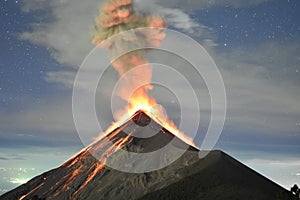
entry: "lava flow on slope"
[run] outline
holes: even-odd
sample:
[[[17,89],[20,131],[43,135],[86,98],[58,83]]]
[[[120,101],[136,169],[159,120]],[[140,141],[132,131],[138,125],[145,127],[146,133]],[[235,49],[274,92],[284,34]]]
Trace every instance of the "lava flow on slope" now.
[[[112,181],[120,182],[122,180],[126,182],[132,179],[125,180],[124,175],[132,177],[137,181],[146,182],[147,172],[143,173],[123,173],[119,170],[113,169],[112,165],[124,170],[133,168],[142,169],[146,166],[159,169],[162,163],[172,163],[171,159],[179,152],[190,151],[198,152],[198,148],[185,142],[174,134],[158,123],[143,111],[138,111],[121,126],[116,128],[106,135],[81,151],[57,168],[33,179],[26,184],[20,187],[22,192],[18,193],[16,199],[24,200],[31,199],[36,196],[48,199],[85,199],[88,191],[97,190],[97,195],[100,190],[103,197],[113,188],[125,187],[123,183],[117,186]],[[162,153],[158,152],[154,157],[143,160],[132,160],[131,153],[136,153],[141,154],[158,151],[167,145],[170,147]],[[141,190],[136,192],[144,195],[145,191]],[[111,163],[107,166],[105,165]]]
[[[35,199],[72,200],[116,199],[179,199],[183,200],[200,199],[206,200],[217,199],[254,199],[258,200],[273,199],[280,199],[285,200],[296,199],[290,192],[222,152],[218,151],[211,151],[206,157],[199,159],[199,153],[203,152],[179,139],[169,131],[157,123],[143,111],[138,111],[121,126],[113,130],[103,138],[95,142],[57,168],[34,178],[27,183],[1,196],[0,200],[31,200]],[[130,173],[118,170],[107,165],[119,164],[119,167],[139,169],[148,166],[158,166],[172,158],[174,152],[183,150],[187,147],[183,155],[165,167],[152,171],[140,173]],[[148,153],[160,149],[170,143],[171,148],[158,156],[142,160],[132,160],[131,153]],[[133,137],[137,134],[144,137]]]

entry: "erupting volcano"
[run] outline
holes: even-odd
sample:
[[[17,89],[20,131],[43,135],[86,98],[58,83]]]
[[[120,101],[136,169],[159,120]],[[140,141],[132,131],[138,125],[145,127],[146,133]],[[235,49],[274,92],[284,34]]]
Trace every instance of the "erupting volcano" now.
[[[24,200],[43,199],[62,200],[67,199],[71,200],[120,199],[187,199],[201,199],[206,200],[217,199],[254,199],[258,200],[275,199],[292,199],[291,194],[286,190],[262,176],[220,151],[212,151],[205,158],[199,159],[199,149],[189,145],[161,126],[143,111],[138,111],[121,126],[108,133],[105,138],[99,140],[84,149],[57,168],[34,178],[27,183],[1,196],[0,200]],[[158,166],[162,163],[168,161],[176,151],[180,151],[188,147],[183,155],[167,166],[158,170],[141,173],[129,173],[120,171],[105,165],[105,162],[114,163],[124,168],[143,168],[147,166]],[[130,152],[141,153],[152,152],[163,147],[171,143],[169,150],[159,156],[145,160],[132,160]],[[145,136],[143,138],[133,137],[137,134]]]
[[[164,112],[162,107],[158,105],[156,99],[150,96],[147,92],[153,88],[151,84],[152,70],[151,64],[146,60],[145,56],[151,47],[159,47],[165,38],[164,28],[166,28],[166,21],[158,16],[145,16],[140,15],[134,11],[133,0],[107,0],[100,9],[100,13],[96,20],[95,30],[93,36],[93,43],[108,50],[111,54],[111,63],[119,75],[119,80],[115,90],[113,97],[121,99],[126,105],[113,113],[117,122],[112,124],[105,133],[100,135],[96,141],[103,138],[113,130],[119,127],[138,111],[141,110],[156,122],[186,143],[196,148],[193,140],[180,131],[172,121],[170,121]],[[142,48],[145,46],[149,47],[146,49]]]
[[[199,153],[202,153],[190,138],[178,129],[173,122],[168,119],[161,106],[158,106],[156,99],[150,96],[148,92],[153,88],[151,84],[152,74],[152,67],[145,57],[146,53],[153,47],[159,47],[163,41],[165,36],[166,21],[158,16],[145,16],[135,13],[131,0],[107,0],[100,9],[100,13],[96,20],[95,29],[93,35],[93,43],[108,50],[111,54],[111,63],[119,75],[119,83],[116,87],[114,96],[127,104],[114,113],[115,122],[91,144],[57,168],[34,178],[27,183],[1,196],[0,200],[24,200],[45,199],[58,200],[131,199],[200,199],[204,200],[219,199],[291,199],[290,193],[284,189],[235,160],[224,153],[217,151],[210,152],[207,156],[199,159]],[[149,47],[147,49],[141,48],[145,46]]]
[[[158,166],[163,162],[170,158],[174,151],[183,149],[188,146],[188,152],[199,152],[196,147],[190,146],[157,123],[142,110],[138,111],[121,126],[115,129],[103,138],[95,142],[64,163],[59,168],[42,175],[29,182],[27,186],[22,186],[22,194],[18,193],[13,197],[8,196],[7,198],[18,199],[22,200],[27,199],[31,199],[35,196],[42,197],[48,199],[99,199],[108,197],[114,193],[118,199],[122,199],[129,188],[122,191],[122,188],[128,187],[135,187],[139,188],[134,195],[142,195],[145,193],[144,189],[146,182],[162,174],[154,172],[152,177],[151,173],[134,174],[124,173],[124,175],[130,177],[123,180],[121,172],[106,166],[106,162],[117,162],[118,166],[129,167],[142,168],[146,165]],[[147,160],[136,160],[130,163],[130,152],[141,153],[153,152],[167,145],[171,144],[173,148],[166,151],[164,155],[159,154],[159,157],[154,157]],[[190,162],[195,162],[195,158],[190,157],[183,163],[178,163],[176,168],[182,168]],[[93,190],[93,198],[86,197],[86,189]],[[114,182],[112,186],[106,185],[105,181]],[[144,138],[133,137],[141,134]],[[120,148],[127,151],[120,152]],[[134,198],[129,194],[128,198]],[[179,179],[174,176],[174,180]]]

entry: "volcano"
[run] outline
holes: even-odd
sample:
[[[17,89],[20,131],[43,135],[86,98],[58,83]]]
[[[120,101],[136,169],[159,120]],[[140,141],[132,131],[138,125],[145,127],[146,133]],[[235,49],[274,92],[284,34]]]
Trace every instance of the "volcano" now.
[[[112,131],[103,138],[95,142],[88,147],[84,149],[57,168],[36,177],[15,189],[1,196],[0,200],[16,200],[51,199],[55,200],[74,199],[83,200],[114,199],[178,199],[182,200],[187,199],[215,200],[220,199],[254,199],[258,200],[289,199],[294,198],[290,192],[264,177],[221,151],[211,151],[204,158],[199,158],[199,153],[204,152],[178,138],[142,111],[138,111],[122,125]],[[130,161],[130,152],[139,153],[149,153],[160,149],[166,145],[170,146],[169,150],[152,159]],[[158,170],[135,173],[125,172],[109,166],[116,162],[121,169],[143,169],[143,167],[156,167]],[[168,162],[172,156],[174,152],[184,152],[179,158],[164,167],[159,167],[161,163]]]

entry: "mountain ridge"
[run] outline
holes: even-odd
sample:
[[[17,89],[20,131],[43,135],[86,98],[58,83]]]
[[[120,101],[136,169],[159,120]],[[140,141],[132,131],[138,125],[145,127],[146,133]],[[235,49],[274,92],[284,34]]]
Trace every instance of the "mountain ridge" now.
[[[111,132],[105,137],[87,147],[58,167],[34,178],[19,187],[0,196],[0,200],[23,200],[46,199],[60,200],[67,199],[89,200],[98,199],[175,199],[216,199],[253,199],[260,200],[269,199],[286,200],[295,199],[290,192],[221,151],[213,151],[209,152],[201,151],[185,143],[152,119],[143,112],[138,112],[122,125]],[[146,160],[132,160],[132,153],[146,153],[160,149],[166,145],[170,145],[169,149],[162,154],[157,154],[157,156]],[[147,167],[157,167],[157,170],[134,173],[130,173],[125,169],[143,169]],[[184,153],[165,167],[159,168],[162,163],[168,163],[176,151]],[[126,171],[121,171],[111,167],[114,163]],[[134,137],[134,133],[146,136],[142,138]],[[199,153],[208,154],[200,159]]]
[[[232,158],[224,152],[215,150],[211,152],[205,157],[201,159],[197,158],[198,161],[194,162],[190,160],[195,159],[195,152],[192,152],[193,156],[191,156],[189,151],[171,165],[176,166],[179,162],[181,167],[175,167],[169,166],[159,171],[142,174],[134,174],[119,172],[115,178],[122,182],[128,178],[128,182],[122,186],[128,186],[127,190],[121,187],[116,190],[109,189],[109,187],[114,187],[114,184],[107,184],[108,189],[101,195],[97,192],[89,192],[73,199],[122,199],[124,195],[118,195],[118,190],[122,188],[124,193],[132,193],[124,196],[128,199],[137,199],[141,200],[160,199],[250,199],[273,199],[284,200],[297,199],[291,193],[275,183],[246,166]],[[60,166],[34,178],[27,183],[7,193],[0,197],[1,200],[9,200],[18,199],[28,192],[38,187],[45,179],[53,174],[58,173]],[[42,195],[32,193],[30,197],[22,200],[33,199],[36,194],[38,197],[48,199]],[[158,181],[153,184],[149,184],[153,179],[158,178],[165,181]],[[105,180],[97,182],[97,178],[90,184],[99,183],[105,183]],[[243,174],[243,176],[236,175],[231,177],[233,172]],[[72,199],[68,197],[63,198],[48,198],[51,199]],[[181,166],[183,160],[192,163],[187,163]],[[224,170],[219,170],[220,166],[223,166]],[[140,193],[141,195],[134,196],[135,193]],[[95,187],[88,189],[94,191]],[[143,190],[143,195],[142,193],[136,190]],[[190,155],[193,159],[187,159]],[[169,184],[164,183],[167,179]],[[106,171],[102,175],[110,172]],[[238,166],[233,169],[232,166]],[[163,177],[166,173],[168,176]],[[129,185],[130,181],[134,181]],[[139,185],[143,187],[135,187]],[[255,176],[255,178],[248,178],[251,177]]]

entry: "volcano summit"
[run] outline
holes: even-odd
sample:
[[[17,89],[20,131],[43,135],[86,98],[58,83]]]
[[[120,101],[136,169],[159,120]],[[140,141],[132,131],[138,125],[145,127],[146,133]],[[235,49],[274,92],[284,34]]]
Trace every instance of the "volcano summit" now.
[[[1,196],[0,200],[16,200],[51,199],[55,200],[74,199],[82,200],[115,199],[198,199],[204,200],[231,199],[267,200],[274,199],[293,199],[291,193],[237,161],[221,151],[212,151],[205,157],[199,160],[199,149],[184,142],[166,129],[142,111],[138,111],[121,126],[112,131],[103,138],[92,144],[68,160],[59,167],[34,178],[27,183]],[[167,145],[171,146],[166,151],[158,156],[144,160],[132,160],[131,152],[143,154],[159,150]],[[158,170],[135,173],[130,173],[111,168],[112,164],[118,164],[120,168],[129,169],[142,169],[146,166],[155,166]],[[175,152],[183,151],[182,155],[174,161],[170,161]],[[165,167],[160,167],[162,163],[170,163]]]

